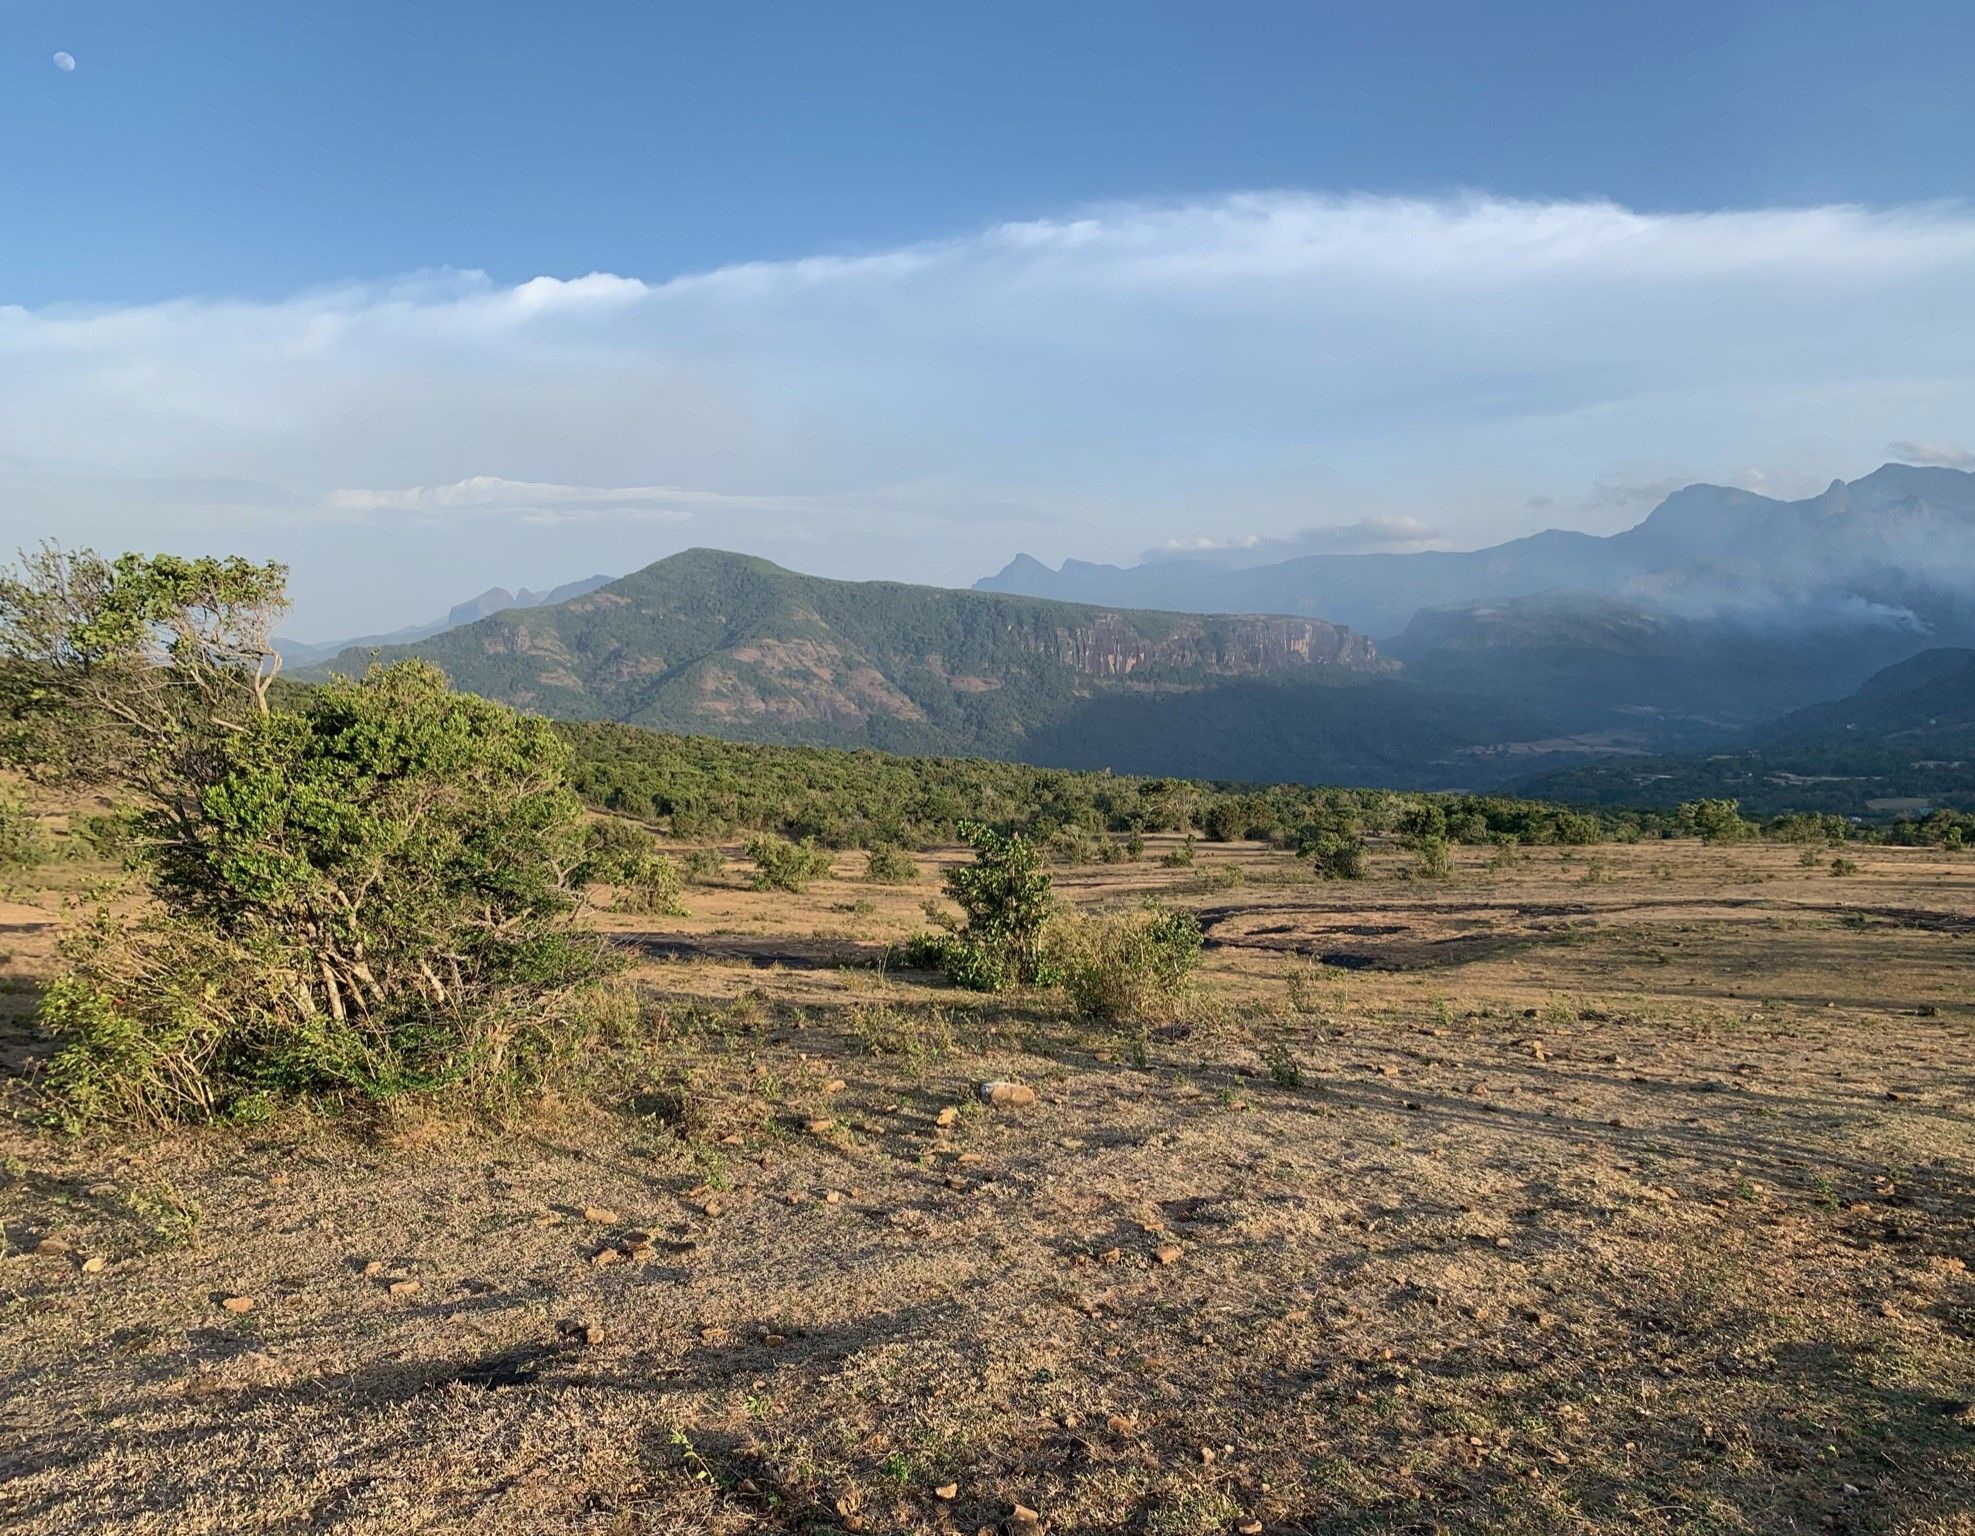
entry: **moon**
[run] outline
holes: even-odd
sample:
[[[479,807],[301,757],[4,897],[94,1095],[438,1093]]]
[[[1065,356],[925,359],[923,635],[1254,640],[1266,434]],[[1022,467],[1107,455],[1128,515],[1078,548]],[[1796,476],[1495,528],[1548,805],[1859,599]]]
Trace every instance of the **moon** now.
[[[66,73],[75,71],[76,61],[72,54],[66,51],[57,51],[53,56],[53,63],[57,70]]]

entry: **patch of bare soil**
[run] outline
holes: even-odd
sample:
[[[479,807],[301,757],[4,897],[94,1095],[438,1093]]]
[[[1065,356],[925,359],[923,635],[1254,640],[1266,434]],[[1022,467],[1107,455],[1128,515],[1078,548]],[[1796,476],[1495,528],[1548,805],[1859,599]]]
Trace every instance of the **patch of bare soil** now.
[[[593,1079],[499,1130],[452,1127],[405,1109],[144,1139],[59,1140],[17,1119],[0,1132],[0,1528],[24,1533],[981,1531],[1975,1531],[1975,1289],[1967,1268],[1975,1212],[1973,862],[1868,850],[1853,880],[1798,867],[1792,850],[1663,846],[1534,854],[1506,872],[1466,855],[1452,882],[1404,879],[1396,852],[1363,885],[1322,886],[1263,848],[1202,848],[1196,870],[1124,865],[1059,872],[1059,886],[1088,904],[1157,891],[1202,910],[1215,942],[1191,1007],[1140,1032],[1078,1025],[1053,996],[988,1001],[852,961],[919,924],[939,860],[912,887],[867,887],[842,874],[796,899],[725,886],[688,890],[691,919],[604,918],[645,948],[650,1039],[594,1066]],[[1005,1077],[1033,1086],[1036,1104],[989,1109],[977,1085]]]

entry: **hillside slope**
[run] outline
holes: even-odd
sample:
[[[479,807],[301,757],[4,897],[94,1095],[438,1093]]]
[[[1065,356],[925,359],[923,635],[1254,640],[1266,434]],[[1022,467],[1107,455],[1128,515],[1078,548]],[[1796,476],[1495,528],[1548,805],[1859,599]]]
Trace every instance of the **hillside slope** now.
[[[1975,808],[1975,649],[1937,647],[1883,669],[1847,698],[1802,708],[1750,733],[1726,750],[1704,755],[1664,756],[1600,763],[1518,780],[1518,791],[1582,803],[1664,806],[1703,796],[1729,796],[1741,800],[1746,810],[1767,814],[1788,809],[1817,809],[1858,816],[1919,813],[1930,807]]]
[[[1114,609],[880,582],[852,583],[799,575],[760,559],[694,549],[661,561],[573,601],[539,609],[504,612],[382,655],[420,654],[443,667],[464,688],[561,718],[611,720],[746,740],[1026,757],[1040,742],[1074,741],[1078,716],[1094,702],[1110,696],[1172,700],[1247,679],[1308,684],[1375,679],[1393,670],[1363,637],[1318,619],[1261,616],[1203,616]],[[349,651],[330,670],[357,671],[370,653]],[[1158,758],[1156,721],[1136,759]]]

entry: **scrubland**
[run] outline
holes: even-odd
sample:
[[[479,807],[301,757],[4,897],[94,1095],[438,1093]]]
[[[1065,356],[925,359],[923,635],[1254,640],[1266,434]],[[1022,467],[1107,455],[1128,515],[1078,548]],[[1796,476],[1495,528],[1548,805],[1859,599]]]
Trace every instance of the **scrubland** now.
[[[859,852],[801,893],[750,889],[738,842],[682,893],[686,915],[596,914],[631,956],[637,1018],[554,1089],[489,1119],[411,1097],[290,1110],[259,1125],[57,1134],[37,1122],[35,1004],[66,903],[98,872],[65,860],[15,878],[1,908],[0,1527],[25,1533],[982,1531],[1975,1531],[1975,1289],[1967,1268],[1975,1200],[1975,856],[1936,849],[1858,846],[1849,875],[1768,842],[1453,850],[1446,878],[1418,879],[1411,853],[1374,842],[1366,879],[1328,882],[1261,843],[1201,844],[1192,867],[1167,867],[1171,836],[1151,836],[1142,861],[1053,869],[1057,895],[1091,911],[1156,895],[1199,916],[1207,949],[1185,997],[1154,1016],[1097,1025],[1045,988],[983,996],[886,963],[889,946],[920,929],[954,852],[920,853],[905,884],[869,884]],[[1028,1085],[1035,1102],[989,1107],[981,1085]]]

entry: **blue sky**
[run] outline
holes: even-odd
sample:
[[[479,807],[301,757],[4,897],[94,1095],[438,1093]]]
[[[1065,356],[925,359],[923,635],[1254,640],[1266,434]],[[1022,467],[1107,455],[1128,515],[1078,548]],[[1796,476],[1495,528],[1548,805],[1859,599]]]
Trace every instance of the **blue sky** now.
[[[1794,492],[1870,469],[1898,441],[1952,463],[1971,449],[1975,326],[1975,6],[1964,4],[916,4],[114,3],[0,0],[0,536],[243,548],[296,561],[297,631],[325,634],[417,617],[477,588],[627,569],[692,542],[741,545],[813,570],[964,582],[1017,551],[1127,560],[1148,545],[1340,528],[1397,541],[1471,543],[1553,522],[1605,529],[1635,519],[1661,486],[1712,477]]]

